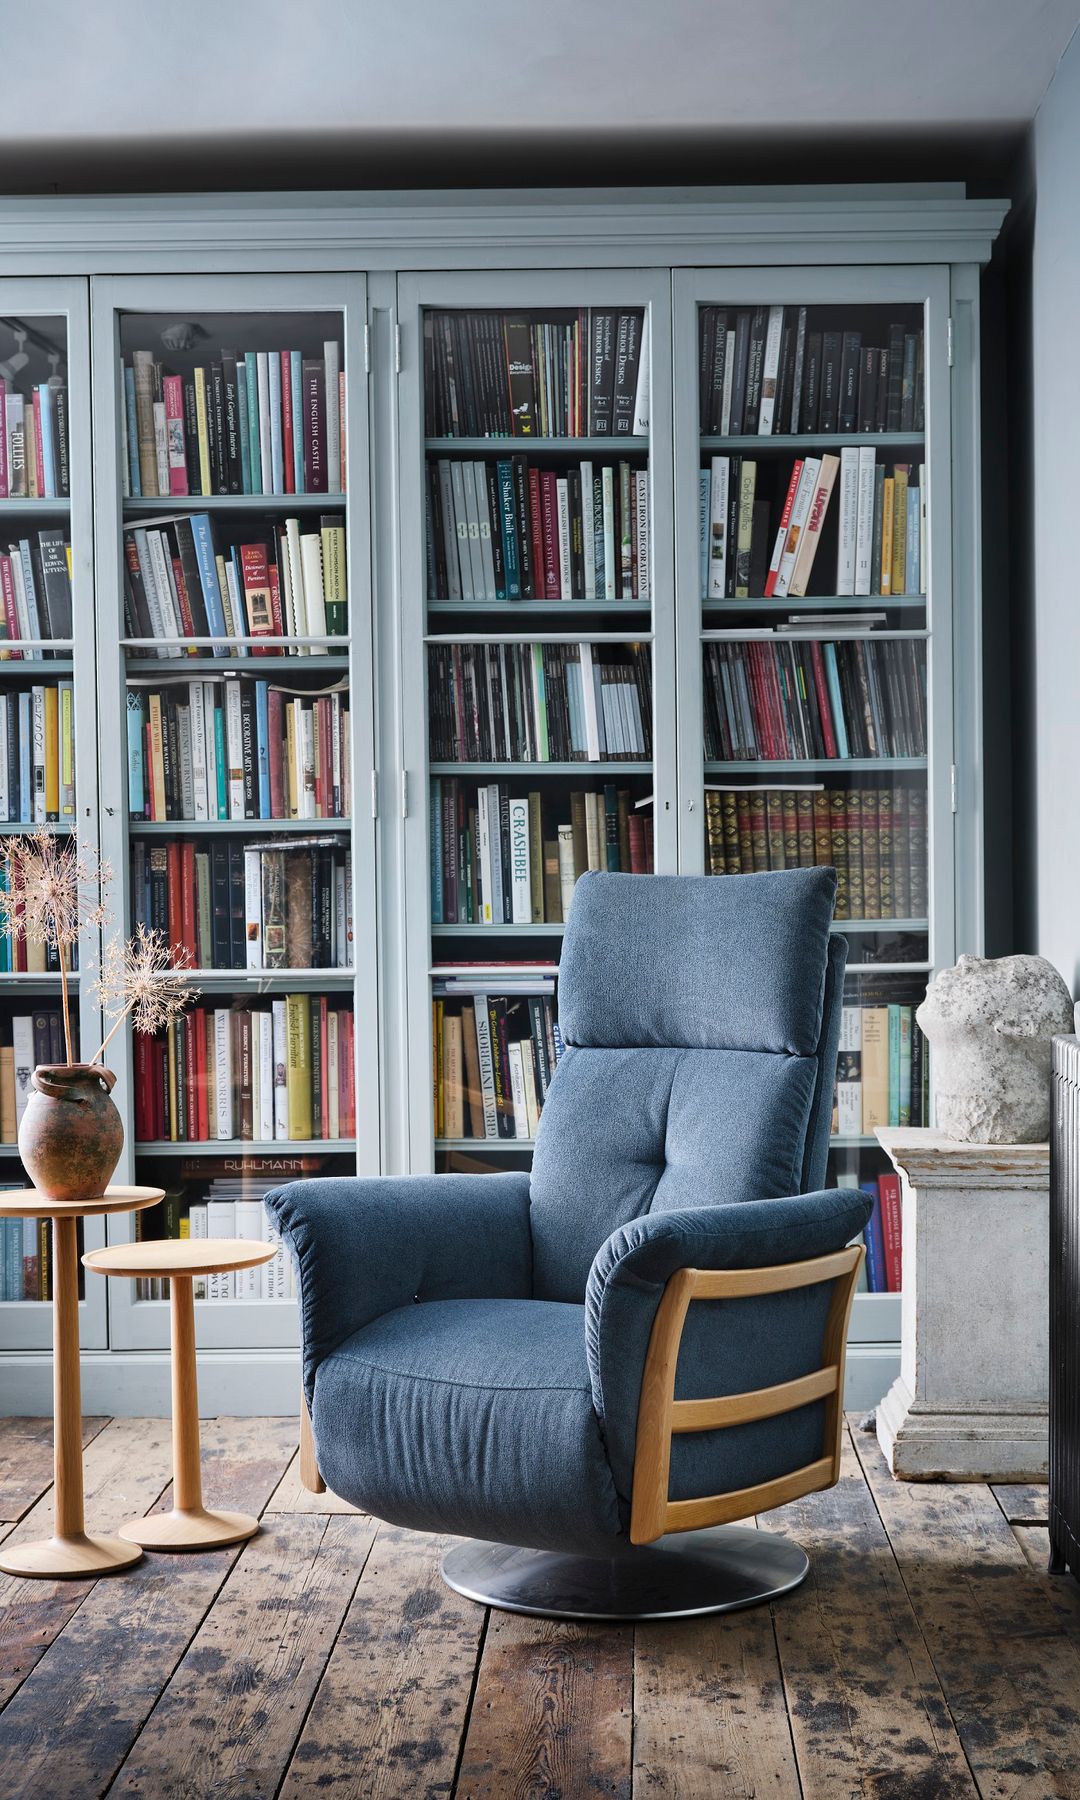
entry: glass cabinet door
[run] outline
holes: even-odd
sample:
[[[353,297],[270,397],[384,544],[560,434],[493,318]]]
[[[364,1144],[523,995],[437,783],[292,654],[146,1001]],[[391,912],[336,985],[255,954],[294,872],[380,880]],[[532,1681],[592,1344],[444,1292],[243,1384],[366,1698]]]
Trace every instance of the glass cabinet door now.
[[[98,843],[91,468],[88,288],[82,279],[0,281],[0,834],[9,839],[39,830],[75,837],[93,851]],[[15,1139],[34,1064],[65,1059],[59,966],[43,946],[0,938],[0,1186],[28,1186]],[[46,1348],[51,1337],[51,1242],[47,1223],[0,1220],[0,1343],[5,1349]],[[98,945],[84,943],[70,982],[73,1054],[92,1056],[99,1041],[99,1017],[91,977]],[[86,1279],[80,1266],[80,1333],[83,1346],[102,1349],[106,1341],[105,1283]],[[104,1244],[103,1220],[80,1221],[80,1248]]]
[[[863,1186],[874,1196],[874,1218],[867,1234],[867,1295],[857,1302],[853,1334],[881,1341],[898,1337],[900,1226],[898,1181],[873,1135],[876,1124],[928,1124],[928,1057],[913,1015],[933,967],[953,960],[951,611],[948,521],[949,438],[945,271],[789,270],[698,272],[677,277],[676,391],[689,398],[677,415],[680,867],[719,876],[830,863],[838,872],[835,929],[848,938],[848,968],[828,1181]]]
[[[161,278],[96,282],[99,520],[99,651],[103,696],[116,728],[101,750],[107,840],[122,890],[122,928],[162,930],[199,994],[178,1022],[154,1036],[117,1039],[118,1096],[126,1114],[128,1177],[165,1188],[163,1205],[136,1218],[145,1236],[267,1236],[262,1194],[292,1178],[377,1170],[379,1101],[374,962],[374,828],[371,816],[372,710],[364,280],[353,276]],[[203,1283],[199,1340],[208,1347],[273,1346],[296,1342],[291,1270],[281,1253],[265,1269]],[[115,1283],[113,1342],[136,1347],[166,1341],[168,1284]]]
[[[556,975],[564,918],[577,878],[589,868],[639,872],[675,869],[669,316],[667,280],[652,275],[549,273],[407,277],[398,281],[402,340],[400,522],[405,719],[409,1135],[412,1168],[461,1171],[527,1167],[547,1085],[561,1053]]]

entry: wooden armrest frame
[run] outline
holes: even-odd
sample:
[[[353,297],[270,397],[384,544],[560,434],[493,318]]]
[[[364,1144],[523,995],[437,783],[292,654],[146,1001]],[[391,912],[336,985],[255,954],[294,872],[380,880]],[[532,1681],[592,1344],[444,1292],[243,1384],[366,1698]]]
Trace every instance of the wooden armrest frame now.
[[[776,1507],[804,1494],[834,1485],[839,1476],[847,1326],[865,1249],[860,1245],[807,1261],[756,1269],[711,1271],[684,1267],[668,1279],[652,1328],[640,1391],[632,1496],[630,1541],[645,1545],[666,1533],[712,1526]],[[767,1388],[717,1398],[675,1401],[674,1394],[678,1357],[688,1308],[693,1300],[726,1299],[777,1293],[828,1281],[834,1283],[823,1335],[820,1368],[800,1378]],[[826,1400],[825,1456],[773,1481],[722,1494],[677,1502],[668,1498],[672,1434],[723,1428],[788,1412],[819,1399]]]
[[[305,1396],[302,1390],[301,1397],[300,1422],[300,1461],[299,1468],[301,1485],[308,1493],[321,1494],[327,1490],[319,1470],[310,1417]]]

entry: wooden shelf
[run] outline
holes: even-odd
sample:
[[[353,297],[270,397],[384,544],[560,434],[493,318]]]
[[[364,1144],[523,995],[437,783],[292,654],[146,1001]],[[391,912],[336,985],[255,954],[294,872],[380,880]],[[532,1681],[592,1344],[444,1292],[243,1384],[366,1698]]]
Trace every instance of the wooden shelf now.
[[[720,452],[743,452],[769,450],[830,450],[847,447],[906,448],[925,444],[925,433],[921,431],[885,431],[887,432],[743,435],[723,437],[703,434],[700,438],[701,451]]]
[[[70,513],[71,507],[70,497],[55,498],[6,496],[0,500],[0,516],[10,516],[14,514],[66,515]]]
[[[186,968],[182,971],[201,991],[212,988],[228,990],[234,989],[274,991],[295,988],[319,989],[325,987],[352,986],[355,976],[354,969],[315,969],[231,970]]]
[[[704,764],[705,773],[711,775],[759,773],[776,774],[789,774],[812,772],[881,772],[926,770],[927,757],[847,758],[779,761],[748,761],[708,762]]]
[[[844,596],[816,597],[753,597],[742,599],[718,599],[704,596],[701,603],[703,612],[715,613],[768,612],[813,612],[825,610],[880,611],[890,608],[923,609],[927,606],[927,595],[869,596]],[[885,635],[880,630],[870,634],[876,638]]]
[[[344,510],[348,498],[347,494],[303,493],[305,494],[181,496],[140,497],[124,496],[122,502],[124,512],[139,516],[205,511],[210,512],[311,511],[332,513]]]
[[[519,437],[509,435],[485,437],[424,438],[425,450],[450,457],[456,454],[482,455],[499,458],[516,455],[552,454],[576,456],[597,456],[610,455],[613,461],[628,453],[645,454],[649,451],[649,439],[645,437],[612,436],[590,437]]]
[[[532,762],[467,762],[430,762],[428,766],[430,775],[457,775],[466,778],[471,775],[500,775],[508,779],[518,776],[534,776],[599,775],[605,771],[611,774],[636,773],[653,774],[652,761],[608,761],[604,762]]]
[[[247,1155],[265,1157],[320,1153],[339,1155],[356,1154],[356,1138],[333,1140],[327,1139],[258,1141],[248,1140],[221,1140],[217,1139],[177,1142],[171,1140],[155,1141],[136,1141],[133,1147],[136,1156],[157,1156],[194,1157]]]
[[[42,824],[8,821],[0,823],[0,836],[11,836],[32,835],[37,832],[43,830],[53,834],[69,834],[76,828],[73,821],[58,822],[52,821]]]
[[[520,615],[555,614],[562,616],[582,614],[633,612],[651,614],[652,600],[646,599],[587,600],[567,599],[529,600],[461,601],[441,599],[426,601],[428,613],[474,614],[485,615],[505,612],[515,617]]]
[[[31,677],[38,681],[49,677],[74,674],[74,663],[70,656],[62,656],[52,660],[38,657],[32,658],[7,656],[0,659],[0,678],[9,676]],[[12,640],[0,640],[0,648],[10,642],[15,646]]]
[[[313,657],[271,655],[250,657],[241,657],[233,654],[228,657],[171,655],[167,658],[138,655],[128,650],[126,654],[126,671],[129,678],[162,675],[171,680],[183,675],[226,674],[231,678],[241,673],[258,679],[270,673],[278,675],[309,671],[325,671],[348,672],[351,660],[347,654],[330,654]]]
[[[173,820],[163,821],[129,820],[128,829],[132,835],[149,836],[224,834],[260,835],[267,834],[328,835],[348,835],[351,830],[351,819],[332,819],[210,820]]]
[[[432,935],[465,934],[516,936],[521,935],[549,936],[564,934],[564,923],[536,922],[517,924],[503,923],[448,922],[431,923]],[[850,933],[870,933],[895,934],[900,932],[925,933],[929,928],[929,920],[925,919],[878,919],[834,920],[830,928],[833,932],[843,935]]]

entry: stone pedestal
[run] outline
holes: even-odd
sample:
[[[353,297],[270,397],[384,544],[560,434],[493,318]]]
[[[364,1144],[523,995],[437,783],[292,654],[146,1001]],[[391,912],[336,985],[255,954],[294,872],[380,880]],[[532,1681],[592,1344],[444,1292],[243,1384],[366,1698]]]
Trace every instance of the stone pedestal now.
[[[928,1129],[879,1128],[876,1134],[901,1177],[903,1221],[901,1372],[877,1410],[877,1437],[895,1475],[904,1479],[1027,1481],[1046,1479],[1048,1468],[1048,1144],[984,1145],[957,1142]]]

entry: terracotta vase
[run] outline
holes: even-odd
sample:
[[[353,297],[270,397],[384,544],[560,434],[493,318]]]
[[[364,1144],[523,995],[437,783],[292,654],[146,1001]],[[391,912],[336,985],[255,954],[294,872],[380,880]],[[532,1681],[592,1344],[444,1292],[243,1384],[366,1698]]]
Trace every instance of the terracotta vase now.
[[[40,1065],[31,1076],[31,1090],[18,1132],[19,1152],[26,1171],[37,1190],[53,1200],[71,1202],[92,1199],[103,1193],[118,1162],[123,1145],[123,1124],[110,1094],[117,1076],[100,1064]]]

